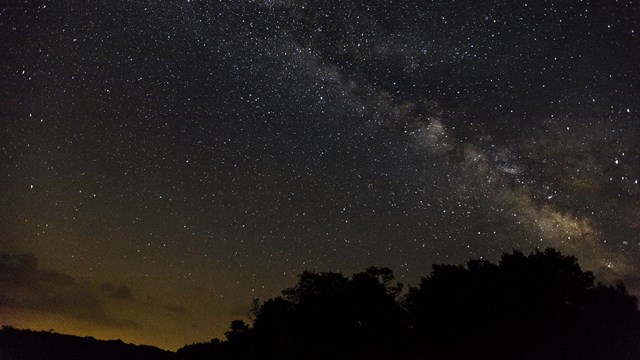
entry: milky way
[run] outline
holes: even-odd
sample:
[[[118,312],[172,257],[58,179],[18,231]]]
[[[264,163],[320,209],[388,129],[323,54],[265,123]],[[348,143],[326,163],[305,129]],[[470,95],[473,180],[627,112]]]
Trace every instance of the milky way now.
[[[180,1],[135,1],[110,4],[14,1],[0,7],[1,140],[0,217],[1,285],[11,293],[0,294],[0,305],[8,311],[2,323],[153,344],[172,349],[223,334],[231,319],[244,317],[252,298],[267,298],[292,285],[301,270],[356,272],[372,265],[391,267],[401,281],[412,285],[436,263],[460,263],[470,258],[496,259],[505,251],[553,247],[573,255],[602,281],[624,280],[632,292],[640,294],[640,151],[640,3],[636,1],[289,1],[216,2]]]

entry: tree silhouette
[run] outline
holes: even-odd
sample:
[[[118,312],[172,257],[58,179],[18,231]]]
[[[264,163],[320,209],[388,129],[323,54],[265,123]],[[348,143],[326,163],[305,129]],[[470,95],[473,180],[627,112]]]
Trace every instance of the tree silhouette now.
[[[228,341],[241,341],[242,338],[247,336],[250,329],[248,325],[242,320],[233,320],[230,325],[230,330],[224,333]]]
[[[356,274],[350,279],[336,273],[324,273],[304,272],[300,275],[296,285],[283,291],[284,298],[275,298],[264,303],[257,314],[254,324],[254,330],[264,354],[272,354],[274,358],[378,358],[381,353],[393,347],[392,340],[401,328],[402,310],[396,299],[402,285],[392,283],[394,276],[390,269],[372,267],[365,272]]]
[[[609,287],[601,284],[595,285],[593,274],[581,270],[574,257],[564,256],[554,249],[542,252],[537,251],[528,256],[516,251],[512,254],[505,254],[498,265],[483,261],[469,261],[466,267],[445,265],[434,266],[431,275],[423,279],[418,287],[410,289],[405,301],[413,332],[414,353],[427,352],[440,359],[472,357],[483,359],[635,359],[640,352],[637,343],[640,321],[633,297],[629,296],[623,286]]]
[[[640,317],[635,298],[629,294],[621,283],[614,286],[596,284],[593,274],[582,270],[574,257],[565,256],[552,248],[527,255],[517,251],[504,255],[497,264],[484,260],[472,260],[463,265],[434,265],[431,274],[402,295],[402,284],[394,283],[393,273],[390,269],[372,267],[349,278],[337,273],[302,272],[294,286],[283,291],[281,296],[259,303],[256,299],[252,305],[253,327],[239,320],[232,323],[225,342],[217,341],[185,347],[177,353],[184,359],[435,359],[590,359],[623,360],[640,358]]]

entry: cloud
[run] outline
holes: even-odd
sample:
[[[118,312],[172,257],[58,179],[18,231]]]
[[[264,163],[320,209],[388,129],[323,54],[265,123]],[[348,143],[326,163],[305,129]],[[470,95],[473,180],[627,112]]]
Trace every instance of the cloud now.
[[[115,318],[107,310],[102,300],[86,287],[80,284],[73,278],[65,274],[52,270],[39,268],[36,256],[32,254],[15,254],[0,253],[0,286],[3,290],[0,294],[0,305],[7,309],[28,310],[63,315],[68,317],[101,325],[119,327],[126,327],[137,326],[134,322]]]
[[[134,298],[132,290],[126,285],[122,285],[116,288],[109,282],[101,284],[100,289],[102,292],[106,293],[113,298],[124,300],[133,300]]]

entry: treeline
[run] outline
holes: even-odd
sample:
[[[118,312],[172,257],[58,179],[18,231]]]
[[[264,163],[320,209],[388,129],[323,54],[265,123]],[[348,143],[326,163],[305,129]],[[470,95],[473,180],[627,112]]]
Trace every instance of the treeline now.
[[[338,273],[302,272],[296,285],[283,291],[281,296],[262,302],[255,301],[250,312],[250,325],[241,320],[233,321],[224,339],[186,346],[174,353],[147,346],[137,346],[117,341],[108,341],[5,327],[0,331],[0,360],[79,359],[233,360],[247,359],[439,359],[604,360],[640,359],[640,316],[635,297],[629,295],[622,284],[611,286],[596,283],[593,274],[581,270],[575,258],[563,255],[554,249],[548,250],[527,255],[517,252],[503,255],[498,264],[482,260],[469,261],[465,266],[435,265],[430,275],[405,291],[389,269],[373,267],[348,278]]]
[[[296,285],[282,292],[282,296],[255,304],[251,312],[251,325],[241,320],[233,321],[224,341],[218,340],[182,347],[177,353],[181,359],[441,359],[581,359],[640,359],[640,316],[635,297],[629,295],[622,282],[614,287],[596,283],[592,273],[581,270],[576,259],[548,248],[544,253],[537,251],[527,256],[520,252],[503,255],[498,264],[482,260],[469,261],[466,266],[436,265],[429,276],[422,279],[419,285],[402,292],[402,284],[395,282],[393,272],[386,268],[370,268],[349,278],[337,273],[302,272]]]

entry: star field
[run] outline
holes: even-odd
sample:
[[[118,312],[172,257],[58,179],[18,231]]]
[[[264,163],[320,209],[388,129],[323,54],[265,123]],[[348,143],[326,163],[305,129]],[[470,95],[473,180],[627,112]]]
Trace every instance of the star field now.
[[[459,263],[471,258],[497,259],[505,251],[552,247],[573,255],[604,282],[622,278],[633,293],[640,294],[640,183],[640,71],[640,3],[636,1],[343,1],[268,0],[227,2],[171,1],[108,3],[13,1],[0,7],[0,169],[0,246],[5,267],[20,274],[0,277],[15,295],[2,295],[0,303],[9,315],[1,323],[148,343],[171,349],[222,335],[230,320],[244,316],[252,298],[274,296],[304,270],[356,272],[372,265],[390,267],[403,282],[413,284],[436,263]]]

